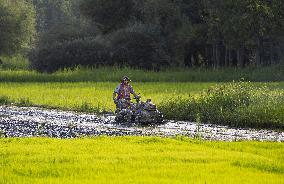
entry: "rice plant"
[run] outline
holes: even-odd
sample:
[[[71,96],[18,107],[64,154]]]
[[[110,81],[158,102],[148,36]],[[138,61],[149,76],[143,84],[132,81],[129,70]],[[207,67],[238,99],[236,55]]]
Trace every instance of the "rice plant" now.
[[[0,175],[0,183],[30,183],[117,183],[221,183],[283,183],[284,177],[284,145],[280,143],[246,142],[211,142],[189,139],[184,137],[168,138],[146,137],[99,137],[95,138],[67,139],[63,140],[46,138],[30,138],[0,139],[1,170]]]
[[[127,75],[131,77],[133,81],[140,82],[232,82],[233,80],[238,81],[243,80],[243,81],[266,82],[277,82],[284,81],[283,67],[274,67],[249,69],[237,69],[233,68],[221,69],[185,69],[179,68],[169,69],[165,69],[158,72],[152,71],[146,71],[138,69],[109,67],[93,68],[87,68],[79,67],[72,69],[65,69],[51,74],[45,73],[39,73],[35,71],[24,69],[27,67],[17,67],[17,70],[12,70],[8,68],[0,72],[0,81],[5,82],[114,82],[119,81],[122,76]]]

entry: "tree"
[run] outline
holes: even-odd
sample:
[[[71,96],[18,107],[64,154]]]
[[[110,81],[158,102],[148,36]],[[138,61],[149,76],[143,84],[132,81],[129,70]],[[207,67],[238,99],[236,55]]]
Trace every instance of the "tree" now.
[[[35,7],[37,15],[37,31],[40,32],[44,32],[55,26],[62,25],[62,26],[67,25],[73,25],[76,27],[80,27],[81,25],[86,23],[86,20],[80,15],[79,6],[79,2],[81,1],[75,0],[28,0],[33,3]]]
[[[146,0],[144,4],[144,17],[145,22],[158,25],[160,28],[161,38],[160,43],[162,43],[166,52],[170,55],[171,59],[171,64],[181,66],[184,62],[185,50],[185,45],[188,40],[191,36],[192,31],[192,27],[190,23],[187,19],[182,13],[180,7],[174,1],[170,0]]]
[[[10,55],[23,49],[30,49],[33,45],[35,38],[36,33],[35,26],[35,11],[33,5],[23,0],[16,1],[0,1],[0,54],[6,54]]]
[[[209,40],[212,45],[212,57],[214,61],[214,66],[218,66],[222,65],[229,66],[235,65],[236,66],[243,67],[247,64],[255,63],[257,66],[264,65],[266,60],[271,60],[273,51],[272,46],[274,43],[273,38],[277,40],[283,31],[276,31],[279,30],[284,30],[281,25],[283,21],[283,2],[280,0],[225,0],[227,1],[219,0],[205,0],[208,13],[207,22],[209,29]],[[268,41],[271,49],[264,49],[264,42]],[[270,59],[264,58],[266,52],[270,55]],[[253,53],[250,55],[247,53]]]
[[[184,35],[182,39],[185,43],[184,54],[184,64],[189,67],[196,66],[204,66],[209,64],[206,58],[207,36],[208,27],[204,19],[205,15],[205,9],[203,1],[189,0],[174,0],[174,2],[180,9],[182,14],[186,19],[188,23],[184,26],[181,33]]]
[[[132,0],[83,0],[80,6],[81,13],[87,17],[88,17],[96,23],[97,23],[103,32],[104,33],[108,33],[124,27],[126,26],[131,18],[134,8],[134,4]]]

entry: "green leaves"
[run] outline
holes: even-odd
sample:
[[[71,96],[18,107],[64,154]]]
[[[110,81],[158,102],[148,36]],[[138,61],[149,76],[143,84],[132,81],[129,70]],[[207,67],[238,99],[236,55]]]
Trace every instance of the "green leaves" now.
[[[33,47],[33,45],[36,33],[35,28],[35,12],[34,8],[32,4],[22,0],[18,1],[12,1],[14,2],[2,1],[0,3],[0,54],[6,54],[10,55],[13,54],[21,49],[29,49]]]
[[[235,83],[231,83],[222,85],[218,85],[205,91],[197,98],[177,98],[161,103],[161,109],[167,118],[174,119],[196,121],[200,116],[201,122],[206,123],[222,124],[241,127],[270,128],[284,128],[283,110],[284,108],[284,90],[272,90],[265,86],[257,86],[247,82],[239,82]]]
[[[124,27],[128,22],[129,21],[132,14],[133,7],[134,5],[132,0],[84,0],[80,5],[81,12],[87,17],[88,17],[97,23],[100,27],[104,33],[107,33]]]

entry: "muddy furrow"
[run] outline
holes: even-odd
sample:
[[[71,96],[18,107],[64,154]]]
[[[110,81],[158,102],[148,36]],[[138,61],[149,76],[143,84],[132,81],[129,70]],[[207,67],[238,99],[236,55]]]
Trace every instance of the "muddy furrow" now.
[[[270,141],[284,142],[284,132],[279,132],[272,130],[238,129],[236,128],[230,128],[226,126],[222,126],[207,124],[197,124],[192,122],[174,121],[168,121],[164,124],[160,125],[156,125],[142,126],[134,124],[118,124],[114,121],[114,117],[110,115],[98,116],[94,114],[88,114],[65,111],[44,109],[33,107],[0,106],[0,137],[43,137],[66,138],[74,138],[84,136],[97,136],[101,135],[116,136],[136,135],[139,136],[153,136],[170,137],[178,135],[192,137],[196,137],[208,140],[217,140],[228,141],[247,140]]]

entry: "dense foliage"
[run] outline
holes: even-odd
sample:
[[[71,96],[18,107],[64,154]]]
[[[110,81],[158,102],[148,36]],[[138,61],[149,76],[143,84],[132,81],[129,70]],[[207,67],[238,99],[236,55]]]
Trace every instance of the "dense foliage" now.
[[[109,22],[104,22],[108,28],[110,26],[109,30],[116,31],[119,29],[115,26],[108,23],[113,22],[118,23],[116,19],[121,19],[124,23],[119,26],[120,29],[123,25],[128,26],[125,22],[127,20],[130,25],[134,22],[142,23],[151,26],[155,25],[159,30],[159,42],[171,60],[171,65],[188,66],[228,67],[235,66],[242,67],[254,65],[255,66],[265,66],[278,64],[281,60],[283,56],[284,18],[284,4],[282,0],[236,0],[231,0],[227,1],[219,0],[190,1],[180,0],[152,0],[136,1],[138,0],[127,1],[128,6],[132,6],[129,12],[122,8],[123,4],[118,5],[115,0],[101,0],[87,1],[81,2],[81,9],[85,15],[95,21],[102,20],[102,16],[109,18]],[[101,8],[113,8],[115,5],[119,10],[120,16],[106,15],[95,10]],[[129,14],[128,19],[124,19],[126,14]],[[98,5],[93,9],[93,5]]]
[[[84,0],[82,4],[81,5],[81,12],[86,15],[92,18],[99,26],[104,33],[110,32],[126,26],[131,16],[133,7],[134,5],[132,0],[114,0],[116,1],[110,0],[100,1],[88,0]]]
[[[25,0],[9,1],[5,1],[1,0],[0,3],[0,54],[7,55],[11,55],[19,51],[27,50],[31,48],[36,35],[35,24],[35,11],[33,5],[29,3],[25,2]]]
[[[209,89],[196,98],[176,98],[162,103],[161,108],[167,117],[167,118],[191,120],[195,122],[198,118],[203,122],[231,125],[231,126],[244,127],[271,128],[271,127],[284,129],[284,90],[271,90],[264,86],[258,87],[249,83],[240,83],[235,83],[215,86]]]
[[[76,40],[61,42],[59,42],[52,45],[48,45],[47,47],[41,47],[34,51],[33,55],[31,55],[32,67],[39,71],[44,72],[54,72],[59,69],[64,67],[73,68],[79,65],[92,66],[104,65],[109,60],[106,52],[106,48],[101,44],[95,40],[89,39],[90,40],[78,39]]]
[[[21,49],[35,47],[31,55],[37,54],[37,57],[32,57],[32,63],[41,66],[39,71],[52,71],[74,65],[66,63],[68,56],[67,52],[62,52],[62,59],[54,69],[43,69],[49,62],[44,61],[43,56],[53,58],[59,57],[51,50],[59,44],[67,45],[76,40],[83,42],[87,40],[96,40],[107,49],[108,60],[103,65],[116,65],[121,66],[125,65],[133,67],[149,69],[159,69],[164,66],[193,67],[237,67],[241,68],[255,66],[275,66],[284,61],[284,46],[283,42],[284,36],[284,2],[280,0],[205,0],[201,1],[189,0],[71,0],[21,0],[19,1],[1,1],[0,5],[1,27],[0,50],[2,54],[12,53]],[[41,55],[40,50],[49,48],[48,55]],[[85,65],[85,59],[80,63],[81,58],[77,57],[78,64]],[[34,40],[35,30],[35,26],[38,37]],[[77,50],[83,50],[83,46]],[[86,63],[98,63],[92,61]]]

